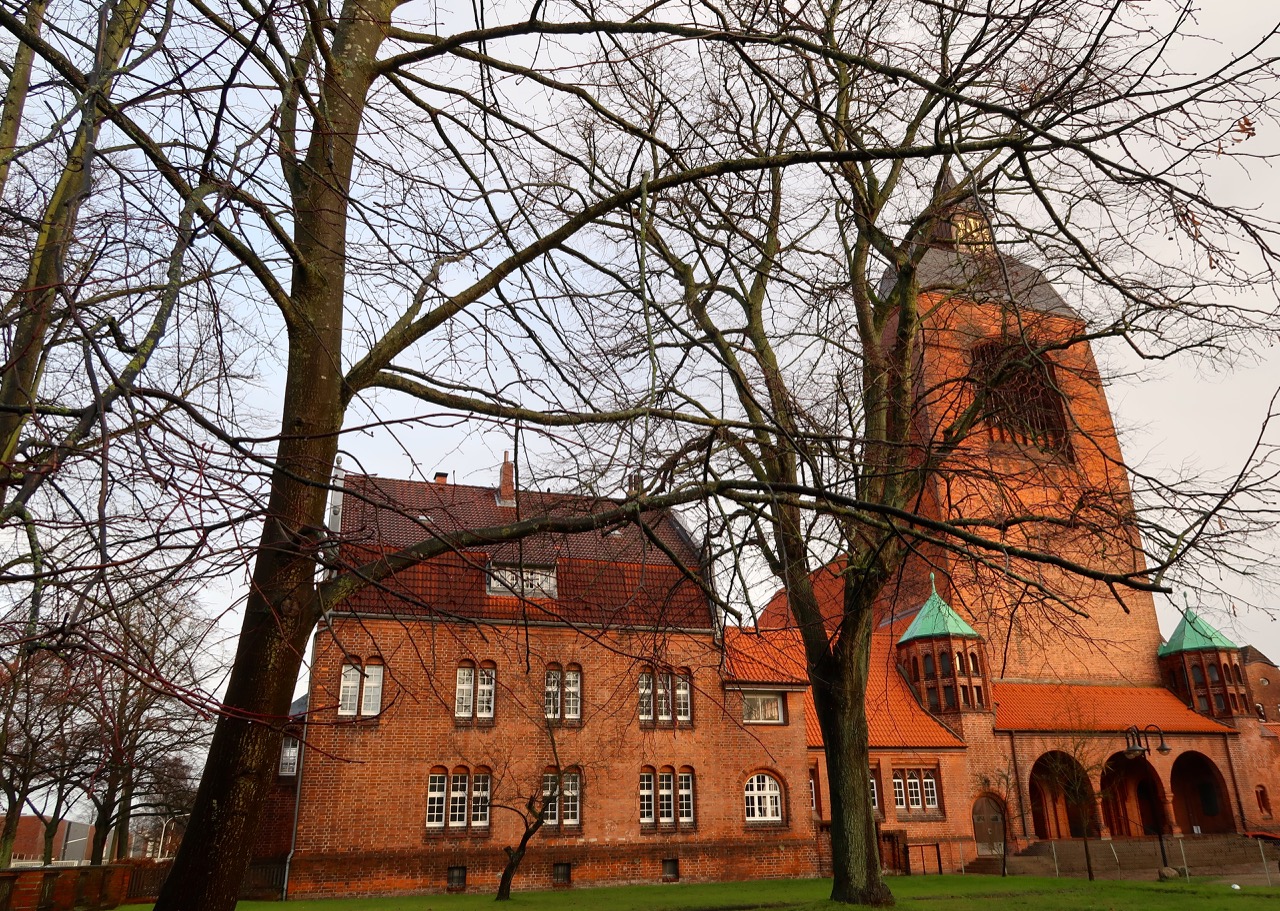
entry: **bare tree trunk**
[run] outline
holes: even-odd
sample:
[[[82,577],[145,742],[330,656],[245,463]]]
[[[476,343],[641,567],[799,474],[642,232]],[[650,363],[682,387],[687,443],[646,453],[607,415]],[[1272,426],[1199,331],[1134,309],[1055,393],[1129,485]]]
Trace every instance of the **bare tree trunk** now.
[[[543,825],[543,820],[539,817],[531,824],[527,825],[516,848],[504,847],[504,851],[507,857],[507,861],[502,872],[495,900],[500,901],[510,900],[513,882],[515,876],[526,852],[529,843]]]
[[[122,788],[121,795],[116,815],[114,848],[112,854],[115,861],[126,859],[129,855],[130,832],[133,788],[132,775],[127,774],[125,782]]]
[[[10,801],[3,822],[3,826],[0,830],[0,868],[6,868],[11,864],[13,847],[16,837],[22,809],[25,802],[25,797],[17,800],[16,795]]]

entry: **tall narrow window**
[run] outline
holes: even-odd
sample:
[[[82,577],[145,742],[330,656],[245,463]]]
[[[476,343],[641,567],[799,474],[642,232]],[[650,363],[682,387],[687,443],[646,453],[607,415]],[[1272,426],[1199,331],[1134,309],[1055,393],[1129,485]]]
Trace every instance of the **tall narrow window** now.
[[[380,664],[369,664],[364,668],[363,696],[361,704],[361,714],[368,716],[380,714],[383,684],[383,675],[384,667]]]
[[[672,721],[672,679],[671,674],[657,674],[657,720],[661,722]]]
[[[580,720],[582,712],[582,672],[577,669],[569,669],[564,672],[563,687],[563,716],[566,720],[573,721]]]
[[[472,798],[471,821],[472,826],[476,828],[485,828],[489,826],[491,777],[488,773],[476,773],[472,779]]]
[[[897,809],[904,809],[907,805],[904,781],[901,773],[895,772],[893,776],[892,781],[894,796],[894,804]]]
[[[475,668],[468,665],[458,667],[456,675],[455,704],[455,716],[461,718],[469,718],[473,715],[474,702]]]
[[[580,824],[580,796],[581,778],[578,772],[567,772],[562,775],[561,793],[561,815],[564,826],[576,826]]]
[[[445,809],[447,776],[444,772],[434,773],[429,774],[428,784],[426,825],[430,828],[443,828],[445,823]]]
[[[669,771],[663,771],[658,773],[658,822],[662,825],[671,825],[674,821],[674,813],[673,790],[674,774]]]
[[[478,670],[478,678],[476,694],[476,717],[484,719],[492,719],[494,715],[496,680],[496,669],[491,667],[483,667]]]
[[[655,820],[654,782],[654,773],[650,771],[644,771],[640,774],[639,797],[640,821],[642,825],[652,825]]]
[[[686,673],[681,673],[676,677],[675,686],[675,713],[677,722],[686,723],[692,721],[692,692],[691,677]]]
[[[918,809],[921,807],[921,789],[920,780],[917,773],[910,772],[907,777],[908,804],[911,809]]]
[[[286,735],[283,739],[278,773],[282,776],[295,776],[297,772],[299,752],[299,741],[294,737]]]
[[[455,772],[451,777],[449,800],[449,811],[448,824],[450,828],[466,827],[468,822],[468,775],[464,772]]]
[[[979,660],[976,652],[971,652],[969,656],[970,670],[971,675],[978,676],[980,672]]]
[[[561,671],[557,668],[550,668],[545,671],[544,686],[544,716],[549,719],[559,719],[561,715]]]
[[[638,681],[638,697],[639,717],[641,721],[654,721],[654,704],[653,697],[654,675],[649,672],[641,672]]]
[[[345,664],[342,666],[338,710],[338,716],[355,716],[358,710],[360,686],[362,675],[359,665]]]
[[[694,818],[694,777],[692,771],[681,771],[678,776],[678,804],[679,822],[683,825],[693,824]]]
[[[939,805],[938,794],[935,778],[933,772],[924,772],[922,779],[924,806],[929,809],[937,809]]]
[[[878,791],[877,781],[873,775],[869,775],[869,782],[870,803],[873,810],[879,810]]]
[[[553,772],[548,772],[543,774],[543,819],[545,824],[557,824],[559,820],[560,789],[559,784],[559,777]]]

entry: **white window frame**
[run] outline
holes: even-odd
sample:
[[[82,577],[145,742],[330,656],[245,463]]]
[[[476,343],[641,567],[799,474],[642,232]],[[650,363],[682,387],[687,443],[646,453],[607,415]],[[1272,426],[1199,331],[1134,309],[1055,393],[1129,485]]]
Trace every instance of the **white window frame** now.
[[[777,823],[782,821],[781,785],[772,775],[765,773],[757,773],[748,779],[744,788],[744,813],[747,823]]]
[[[491,776],[487,773],[472,774],[471,825],[473,829],[488,828],[490,817],[491,785]]]
[[[450,829],[466,829],[469,821],[469,775],[465,772],[452,772],[450,776],[450,780],[448,804],[447,825]]]
[[[901,773],[895,772],[892,779],[894,796],[894,804],[896,809],[905,809],[907,805],[906,800],[904,779]]]
[[[300,743],[298,738],[285,734],[282,741],[278,775],[286,777],[292,777],[297,775],[300,748]]]
[[[645,670],[638,675],[638,703],[639,719],[643,722],[652,722],[654,718],[654,674]]]
[[[384,666],[376,661],[362,665],[347,662],[342,665],[337,713],[339,717],[370,717],[380,714],[384,675]]]
[[[656,710],[655,714],[658,723],[670,723],[673,719],[673,708],[672,675],[667,673],[657,674]]]
[[[677,774],[677,818],[680,825],[691,825],[694,821],[694,776],[692,771],[682,771]]]
[[[544,598],[554,599],[558,597],[556,567],[546,567],[491,564],[488,571],[487,582],[487,592],[491,595],[511,597]]]
[[[374,716],[380,714],[384,676],[384,668],[382,664],[366,664],[363,671],[362,694],[360,715],[365,716]]]
[[[469,665],[460,665],[456,673],[455,702],[455,717],[469,719],[473,716],[475,705],[475,687],[476,667]]]
[[[446,819],[446,812],[448,773],[430,773],[428,779],[426,825],[428,829],[444,830]]]
[[[874,775],[869,775],[870,804],[873,810],[879,810],[878,791],[877,781]]]
[[[745,724],[781,725],[786,724],[785,695],[780,692],[761,692],[743,691],[743,720]],[[773,705],[773,710],[769,711],[769,705]]]
[[[651,771],[644,771],[640,773],[639,792],[639,801],[640,821],[641,825],[653,825],[655,821],[655,774]]]
[[[935,776],[933,772],[927,771],[922,776],[923,801],[925,809],[939,809],[939,801],[937,784]]]
[[[360,704],[360,685],[362,678],[362,671],[359,665],[344,663],[341,669],[340,688],[338,706],[338,716],[343,717],[353,717],[357,715]]]
[[[562,712],[561,688],[563,676],[562,670],[557,667],[548,667],[544,675],[544,717],[549,720],[560,720]]]
[[[543,776],[543,820],[544,824],[558,825],[559,821],[560,793],[560,785],[559,776],[553,772],[545,772]]]
[[[677,722],[684,723],[692,722],[692,693],[691,680],[689,676],[681,674],[676,676],[675,683],[675,717]]]
[[[674,771],[665,770],[658,773],[657,797],[658,801],[658,824],[664,826],[674,825],[675,817]]]
[[[563,695],[562,700],[563,718],[568,721],[577,721],[581,719],[582,711],[582,673],[580,669],[573,668],[563,671]]]
[[[492,719],[494,715],[496,692],[496,669],[491,667],[481,667],[476,669],[476,680],[475,713],[477,718],[486,719]]]
[[[920,780],[919,775],[915,772],[908,772],[906,778],[908,805],[910,809],[917,810],[922,808],[922,797]]]
[[[561,778],[560,796],[561,806],[561,824],[566,827],[578,827],[581,823],[581,773],[572,771],[562,773]]]

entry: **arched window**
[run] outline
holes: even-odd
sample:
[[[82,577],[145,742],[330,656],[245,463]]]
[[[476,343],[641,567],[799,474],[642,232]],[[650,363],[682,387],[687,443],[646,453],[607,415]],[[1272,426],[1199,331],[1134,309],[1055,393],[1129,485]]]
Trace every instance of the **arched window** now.
[[[488,660],[478,667],[471,661],[463,661],[459,666],[456,673],[455,698],[455,720],[459,723],[469,723],[473,720],[492,721],[494,715],[496,684],[496,665]]]
[[[561,718],[562,712],[562,668],[557,664],[550,664],[546,669],[544,675],[544,718],[556,720]]]
[[[1266,787],[1262,785],[1258,785],[1255,790],[1255,794],[1259,809],[1263,816],[1270,818],[1273,815],[1268,793]]]
[[[930,653],[925,653],[923,660],[923,670],[925,679],[934,679],[936,675],[933,655]]]
[[[680,768],[677,774],[677,812],[678,824],[683,827],[693,825],[695,817],[694,812],[694,770],[688,766]]]
[[[980,675],[979,659],[976,652],[970,652],[969,657],[970,669],[970,673],[975,676]]]
[[[1234,674],[1237,684],[1243,686],[1245,683],[1239,664],[1235,664],[1233,667]]]
[[[1267,720],[1266,716],[1266,712],[1264,706],[1260,703],[1255,703],[1255,710],[1260,720],[1265,721]]]
[[[944,650],[939,655],[940,672],[942,676],[947,677],[954,676],[951,653]]]
[[[581,772],[575,768],[558,773],[554,768],[548,768],[543,772],[542,792],[543,804],[542,817],[545,825],[564,828],[575,828],[581,825]]]
[[[1234,692],[1229,692],[1229,700],[1233,711],[1239,711],[1240,707],[1237,697],[1237,694]]]
[[[782,792],[778,780],[768,773],[758,773],[748,778],[744,790],[744,798],[745,818],[747,822],[782,822]]]
[[[1203,686],[1205,682],[1204,674],[1202,668],[1197,663],[1191,666],[1191,677],[1194,685],[1199,686]]]
[[[918,682],[920,679],[920,666],[918,657],[913,656],[911,663],[911,678],[913,682]]]
[[[664,767],[658,771],[657,784],[658,823],[661,826],[673,826],[675,822],[675,771],[670,767]]]
[[[1221,682],[1220,674],[1216,663],[1210,663],[1208,666],[1208,671],[1209,681],[1212,683],[1217,683]]]
[[[652,767],[646,766],[641,769],[639,784],[639,798],[640,822],[642,826],[652,826],[655,822],[655,790],[656,772]]]
[[[973,347],[971,378],[982,409],[982,417],[992,441],[1032,446],[1042,451],[1070,456],[1064,406],[1052,365],[1026,343],[1016,340],[992,340]]]
[[[443,829],[445,825],[446,798],[448,785],[449,773],[445,767],[436,767],[431,770],[428,777],[426,823],[427,829]]]

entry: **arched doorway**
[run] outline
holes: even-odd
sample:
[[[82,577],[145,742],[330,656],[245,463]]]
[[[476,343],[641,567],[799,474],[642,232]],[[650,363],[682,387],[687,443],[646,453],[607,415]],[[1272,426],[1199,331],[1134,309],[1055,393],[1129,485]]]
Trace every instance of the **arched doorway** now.
[[[1041,756],[1033,766],[1030,777],[1030,798],[1036,838],[1055,839],[1093,835],[1097,829],[1094,810],[1095,802],[1093,789],[1086,771],[1076,759],[1061,751],[1051,751]]]
[[[1130,758],[1123,753],[1116,753],[1106,762],[1101,780],[1103,816],[1107,827],[1114,836],[1129,837],[1159,834],[1165,827],[1164,790],[1157,773],[1145,757]]]
[[[979,856],[998,856],[1004,853],[1005,841],[1005,812],[1002,802],[991,796],[983,795],[975,801],[972,812],[973,830]]]
[[[1201,834],[1230,833],[1236,830],[1225,782],[1215,763],[1205,755],[1194,751],[1188,751],[1179,756],[1173,766],[1171,778],[1175,816],[1182,831],[1185,835]]]

